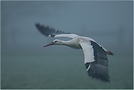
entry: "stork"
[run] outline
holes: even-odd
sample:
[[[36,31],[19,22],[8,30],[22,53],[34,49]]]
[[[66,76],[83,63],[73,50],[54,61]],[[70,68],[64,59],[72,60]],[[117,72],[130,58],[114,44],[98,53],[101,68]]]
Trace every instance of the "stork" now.
[[[108,62],[107,55],[113,55],[113,53],[111,51],[107,50],[99,44],[96,41],[91,38],[78,35],[64,32],[59,30],[53,29],[55,28],[50,28],[49,26],[45,26],[38,23],[35,24],[35,25],[38,30],[44,35],[48,37],[60,38],[61,37],[71,38],[71,40],[65,41],[57,39],[54,40],[50,43],[44,46],[45,47],[53,45],[64,45],[68,46],[72,48],[79,49],[83,49],[84,55],[84,62],[88,75],[92,77],[93,78],[99,79],[105,82],[110,82],[109,78],[108,69]]]

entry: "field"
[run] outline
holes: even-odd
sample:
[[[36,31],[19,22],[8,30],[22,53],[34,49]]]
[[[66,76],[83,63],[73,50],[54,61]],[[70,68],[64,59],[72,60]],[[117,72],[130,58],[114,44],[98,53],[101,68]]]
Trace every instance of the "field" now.
[[[61,52],[55,53],[47,53],[43,52],[43,53],[22,52],[6,53],[2,52],[1,63],[1,87],[4,89],[15,89],[13,88],[20,89],[60,89],[89,89],[104,89],[102,88],[111,89],[132,89],[133,87],[133,62],[132,55],[122,55],[108,56],[109,60],[109,67],[110,83],[106,83],[99,80],[93,79],[90,76],[89,78],[85,68],[84,63],[83,53],[82,52],[77,54],[71,53],[59,53]]]

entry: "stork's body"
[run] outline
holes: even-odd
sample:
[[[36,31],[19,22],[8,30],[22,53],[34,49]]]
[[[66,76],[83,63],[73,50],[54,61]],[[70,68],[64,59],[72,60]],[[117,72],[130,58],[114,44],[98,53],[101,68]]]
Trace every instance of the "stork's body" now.
[[[79,43],[80,39],[80,37],[78,36],[76,37],[75,37],[72,39],[68,41],[64,41],[56,39],[56,40],[60,42],[60,43],[56,45],[65,45],[75,49],[81,49],[81,47]]]
[[[44,46],[45,47],[52,45],[64,45],[68,46],[72,48],[79,49],[83,49],[85,60],[84,58],[84,63],[89,76],[92,76],[94,78],[100,79],[104,81],[109,82],[108,67],[108,62],[107,55],[105,54],[112,55],[114,54],[112,52],[107,50],[96,42],[96,41],[88,37],[85,37],[74,34],[66,33],[62,31],[56,30],[47,26],[46,27],[39,24],[36,24],[37,29],[43,34],[46,36],[51,37],[63,37],[72,38],[71,40],[67,41],[65,41],[57,39],[52,42],[51,43]]]

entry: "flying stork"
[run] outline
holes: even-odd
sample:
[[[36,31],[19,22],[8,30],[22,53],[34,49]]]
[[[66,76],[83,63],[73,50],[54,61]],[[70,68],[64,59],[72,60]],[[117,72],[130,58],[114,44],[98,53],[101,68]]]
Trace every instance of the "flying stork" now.
[[[59,30],[55,30],[54,28],[50,28],[49,26],[45,26],[38,23],[35,24],[35,25],[38,30],[43,34],[48,37],[54,37],[58,38],[63,37],[71,38],[72,39],[68,41],[64,41],[62,40],[56,39],[50,43],[44,46],[45,47],[53,45],[64,45],[68,46],[72,48],[79,49],[83,49],[84,55],[84,62],[88,75],[92,77],[92,78],[96,78],[101,80],[105,82],[110,82],[109,78],[108,69],[108,63],[107,54],[109,55],[113,55],[113,53],[111,51],[107,50],[99,44],[94,40],[92,38],[81,36],[74,34],[64,32]]]

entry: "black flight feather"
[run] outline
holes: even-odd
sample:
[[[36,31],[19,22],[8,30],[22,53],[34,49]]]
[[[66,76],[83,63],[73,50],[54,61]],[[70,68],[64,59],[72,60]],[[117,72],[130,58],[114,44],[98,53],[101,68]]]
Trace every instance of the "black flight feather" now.
[[[39,25],[41,24],[37,23],[35,25],[38,30],[44,35],[49,37],[53,37],[58,34],[71,34],[69,33],[68,33],[58,30],[53,29],[55,28],[50,28],[49,26]]]
[[[110,82],[108,72],[108,61],[107,56],[105,50],[101,47],[95,42],[91,41],[91,45],[93,46],[94,52],[94,57],[95,61],[93,62],[88,63],[90,62],[88,62],[85,64],[86,68],[90,65],[90,67],[87,72],[88,72],[88,75],[94,78],[96,78],[106,82]]]

